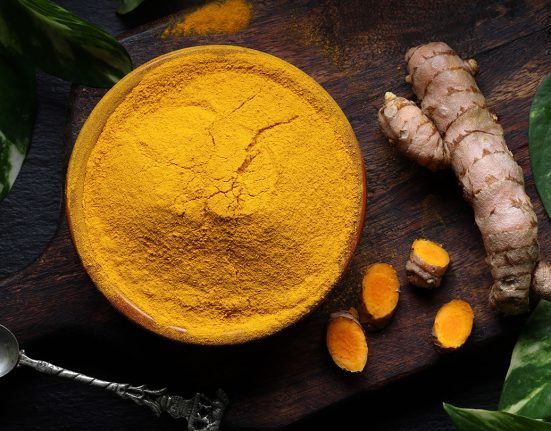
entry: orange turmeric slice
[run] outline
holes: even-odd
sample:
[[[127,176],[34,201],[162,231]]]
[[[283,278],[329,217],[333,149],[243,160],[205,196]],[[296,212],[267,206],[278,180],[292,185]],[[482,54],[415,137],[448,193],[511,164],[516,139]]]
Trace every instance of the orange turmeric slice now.
[[[418,239],[413,242],[410,257],[406,265],[406,271],[409,282],[417,287],[428,288],[433,288],[438,287],[441,283],[442,278],[447,269],[450,262],[449,255],[442,245],[432,241],[424,239]]]
[[[462,300],[454,299],[441,307],[436,315],[433,328],[433,335],[435,339],[435,344],[446,351],[452,351],[457,349],[463,345],[471,333],[474,319],[474,313],[469,303]]]
[[[361,296],[362,311],[370,328],[375,329],[381,329],[388,323],[393,314],[398,302],[400,285],[396,272],[391,265],[384,263],[375,263],[368,268],[363,278]]]
[[[364,368],[366,364],[368,356],[368,346],[364,331],[358,320],[348,311],[339,311],[331,315],[327,330],[326,339],[327,348],[335,364],[345,371],[354,372],[361,372]]]

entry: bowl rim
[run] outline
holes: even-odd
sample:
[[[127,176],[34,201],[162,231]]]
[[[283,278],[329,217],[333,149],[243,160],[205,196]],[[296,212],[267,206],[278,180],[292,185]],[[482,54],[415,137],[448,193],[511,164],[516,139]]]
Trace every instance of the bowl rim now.
[[[294,65],[276,56],[259,50],[232,45],[201,45],[176,50],[154,58],[133,70],[114,85],[100,100],[94,107],[81,128],[71,151],[65,179],[65,203],[66,217],[71,239],[81,263],[95,286],[110,303],[116,309],[127,318],[143,328],[169,339],[188,344],[204,346],[223,346],[241,344],[273,335],[294,324],[313,312],[326,298],[339,282],[350,263],[361,238],[365,217],[367,202],[367,183],[364,160],[358,140],[348,119],[333,97],[312,77]],[[361,189],[361,201],[355,228],[348,241],[347,254],[340,269],[339,277],[301,313],[296,313],[282,323],[264,331],[258,331],[252,334],[224,337],[220,336],[215,340],[207,340],[189,333],[186,329],[173,326],[160,325],[150,316],[133,303],[121,292],[115,288],[106,289],[102,282],[104,278],[92,260],[81,229],[74,222],[74,215],[79,213],[76,188],[84,184],[85,169],[90,153],[94,147],[108,119],[120,103],[148,72],[173,58],[200,52],[227,52],[236,52],[247,53],[261,58],[267,56],[278,61],[295,75],[300,75],[311,82],[319,94],[324,95],[332,109],[340,118],[339,122],[346,126],[360,175]]]

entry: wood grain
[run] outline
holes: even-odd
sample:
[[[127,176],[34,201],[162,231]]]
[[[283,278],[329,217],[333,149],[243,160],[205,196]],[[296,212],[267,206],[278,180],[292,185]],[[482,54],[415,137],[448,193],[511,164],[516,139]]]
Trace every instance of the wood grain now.
[[[528,108],[535,88],[551,68],[551,10],[544,1],[502,2],[454,2],[445,0],[403,3],[353,0],[283,1],[255,1],[252,25],[239,34],[180,39],[159,37],[166,20],[122,39],[136,65],[174,49],[206,43],[236,44],[262,50],[283,58],[310,74],[330,92],[348,117],[362,146],[368,184],[368,207],[362,239],[349,268],[328,299],[315,312],[292,327],[270,338],[240,346],[217,348],[202,348],[177,344],[156,337],[127,322],[114,311],[89,280],[76,255],[64,221],[43,256],[24,271],[0,282],[0,321],[12,328],[24,343],[70,328],[82,327],[115,338],[128,352],[139,352],[154,370],[154,381],[169,381],[175,389],[211,390],[219,385],[229,391],[232,401],[225,420],[230,427],[278,428],[361,391],[372,390],[435,364],[440,358],[429,339],[432,321],[439,304],[457,296],[472,303],[476,315],[475,330],[465,349],[470,350],[516,326],[519,321],[502,319],[489,306],[487,300],[490,275],[484,261],[482,241],[473,220],[472,211],[463,200],[452,172],[432,174],[403,159],[389,146],[378,129],[375,118],[384,90],[411,97],[411,91],[403,81],[404,69],[403,54],[409,46],[435,39],[445,40],[463,56],[475,56],[481,69],[477,80],[492,110],[500,117],[509,145],[525,172],[527,191],[534,203],[540,223],[540,241],[543,255],[551,253],[551,228],[536,194],[530,170],[527,143]],[[398,268],[403,288],[396,316],[387,330],[369,336],[370,354],[367,370],[360,375],[344,375],[330,361],[323,342],[325,324],[330,311],[355,304],[362,272],[373,261],[386,261]],[[442,288],[428,294],[408,286],[403,270],[411,242],[420,235],[444,243],[453,261]],[[104,91],[87,88],[75,88],[67,137],[69,150],[82,124]],[[138,374],[126,377],[140,382]]]

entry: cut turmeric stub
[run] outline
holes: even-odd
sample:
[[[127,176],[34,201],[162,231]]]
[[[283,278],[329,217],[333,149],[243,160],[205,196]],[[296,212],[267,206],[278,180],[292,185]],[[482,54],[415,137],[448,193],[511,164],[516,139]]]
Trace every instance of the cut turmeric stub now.
[[[409,282],[416,286],[424,288],[434,288],[440,285],[442,278],[448,267],[450,260],[449,255],[442,245],[426,239],[418,239],[413,242],[410,258],[406,264],[406,271]]]
[[[352,315],[356,320],[360,321],[360,319],[358,311],[353,307],[352,307],[348,309],[348,313]]]
[[[327,330],[326,339],[327,347],[331,357],[337,366],[344,370],[351,372],[361,372],[364,368],[366,364],[368,356],[368,346],[364,331],[358,320],[348,311],[339,311],[331,315]]]
[[[363,279],[361,295],[362,313],[365,316],[370,328],[379,329],[385,326],[389,321],[393,314],[398,302],[400,285],[396,272],[391,265],[384,263],[376,263],[368,267]]]
[[[437,313],[434,323],[433,330],[433,335],[435,339],[435,344],[444,350],[448,351],[452,351],[457,349],[463,345],[471,333],[474,319],[474,314],[470,304],[462,300],[455,299],[442,306]]]

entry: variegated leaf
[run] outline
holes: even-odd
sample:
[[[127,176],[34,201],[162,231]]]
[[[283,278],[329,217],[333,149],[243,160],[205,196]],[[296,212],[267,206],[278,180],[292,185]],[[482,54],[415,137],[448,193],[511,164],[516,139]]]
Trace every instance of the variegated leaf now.
[[[478,409],[469,409],[459,408],[448,404],[444,404],[444,408],[458,430],[463,431],[551,431],[551,424],[542,421],[524,417],[504,412]]]
[[[132,69],[131,59],[123,46],[107,33],[99,28],[73,15],[61,7],[47,0],[0,0],[0,46],[13,55],[24,57],[38,68],[69,81],[81,84],[100,87],[110,87]]]
[[[31,141],[36,103],[35,72],[34,68],[22,63],[19,59],[5,56],[0,54],[0,191],[0,199],[4,198],[13,184],[19,172]]]
[[[130,12],[137,8],[144,0],[120,0],[120,5],[118,9],[117,8],[117,13],[121,14],[125,14]]]
[[[540,419],[551,419],[551,302],[541,300],[528,321],[514,348],[510,365],[505,381],[500,402],[499,409],[507,412]]]
[[[529,149],[532,168],[535,183],[540,197],[549,217],[551,217],[551,74],[544,79],[533,98],[530,112],[529,123]]]

